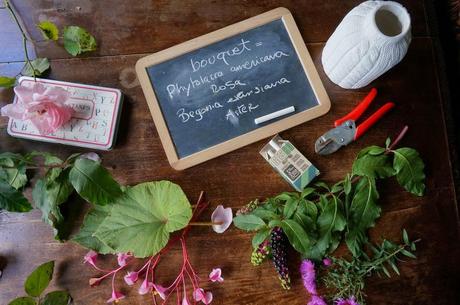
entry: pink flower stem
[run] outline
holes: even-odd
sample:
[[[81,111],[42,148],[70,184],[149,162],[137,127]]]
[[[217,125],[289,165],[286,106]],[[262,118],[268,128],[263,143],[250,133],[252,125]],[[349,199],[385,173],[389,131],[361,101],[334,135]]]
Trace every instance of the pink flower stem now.
[[[386,153],[392,151],[394,147],[396,147],[405,135],[406,134],[408,130],[408,126],[406,124],[402,130],[397,137],[393,142],[388,148],[386,152]]]
[[[115,274],[119,271],[125,268],[128,264],[124,265],[126,266],[121,266],[113,270],[112,270],[106,274],[98,278],[99,280],[100,281],[113,274]]]

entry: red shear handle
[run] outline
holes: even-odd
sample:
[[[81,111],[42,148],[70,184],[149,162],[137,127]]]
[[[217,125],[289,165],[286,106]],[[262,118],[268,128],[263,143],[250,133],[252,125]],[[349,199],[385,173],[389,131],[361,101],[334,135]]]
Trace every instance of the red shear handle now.
[[[391,109],[396,105],[392,102],[388,102],[362,123],[356,128],[356,132],[354,138],[354,140],[356,140],[360,137],[372,126],[383,116]]]
[[[377,90],[374,88],[372,88],[368,95],[364,98],[362,102],[357,105],[350,113],[339,119],[334,122],[335,127],[337,127],[341,125],[346,121],[348,120],[352,120],[356,121],[364,112],[366,110],[377,94]]]

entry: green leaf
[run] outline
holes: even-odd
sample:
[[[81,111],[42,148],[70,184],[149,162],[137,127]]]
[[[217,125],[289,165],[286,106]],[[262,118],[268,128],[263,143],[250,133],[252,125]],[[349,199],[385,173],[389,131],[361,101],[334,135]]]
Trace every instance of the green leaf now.
[[[41,265],[34,270],[27,278],[24,284],[24,288],[26,292],[29,296],[36,297],[40,296],[43,291],[47,288],[52,278],[54,267],[54,261],[50,261]]]
[[[10,302],[8,305],[36,305],[36,303],[34,299],[30,297],[19,297]]]
[[[160,251],[167,243],[169,238],[169,234],[185,227],[191,219],[192,211],[189,201],[179,186],[168,181],[142,183],[127,189],[125,193],[114,203],[111,211],[94,234],[94,236],[117,252],[130,252],[137,257],[145,257],[154,255]]]
[[[271,228],[265,228],[260,230],[254,235],[254,236],[252,240],[252,245],[255,250],[261,243],[265,241],[272,231]]]
[[[70,294],[66,291],[54,291],[45,295],[40,305],[66,305],[70,304],[71,300],[72,300]]]
[[[36,25],[41,32],[44,39],[57,41],[59,37],[59,31],[57,27],[53,22],[46,20],[47,21],[43,21]]]
[[[349,213],[348,228],[346,236],[346,242],[349,249],[355,257],[360,256],[361,252],[361,246],[363,242],[367,241],[367,229],[375,225],[375,220],[380,217],[381,209],[377,204],[377,201],[379,196],[376,187],[374,179],[367,177],[362,177],[356,187],[355,193],[349,209]]]
[[[250,213],[261,218],[266,221],[270,221],[270,220],[279,218],[277,214],[272,211],[267,209],[263,206],[262,207],[258,207]]]
[[[316,243],[304,254],[305,257],[313,259],[321,259],[332,244],[336,245],[338,243],[336,241],[339,235],[332,233],[337,232],[341,232],[345,229],[346,223],[343,213],[339,208],[338,201],[337,197],[333,196],[331,200],[326,199],[323,195],[324,206],[323,209],[317,220],[318,234],[318,239]]]
[[[248,215],[240,215],[234,218],[233,221],[234,225],[238,228],[247,231],[255,231],[260,229],[266,226],[266,224],[263,220],[263,219],[255,215],[251,214],[246,214]]]
[[[424,164],[418,153],[415,149],[409,148],[401,148],[393,151],[394,155],[394,159],[393,166],[396,172],[396,176],[398,183],[402,186],[408,191],[418,196],[423,196],[425,189],[424,179],[425,180],[424,168]]]
[[[281,220],[277,219],[272,219],[274,220],[269,221],[268,225],[270,229],[271,228],[280,227],[281,225]]]
[[[78,234],[74,236],[72,240],[85,247],[93,250],[101,254],[115,253],[115,251],[93,235],[97,230],[101,224],[109,214],[113,206],[112,204],[102,206],[100,205],[95,205],[86,215],[82,225]]]
[[[367,176],[373,178],[387,178],[395,175],[395,171],[393,168],[392,160],[392,156],[388,154],[384,154],[385,149],[380,147],[375,146],[371,146],[364,149],[359,153],[357,159],[353,162],[352,172],[354,175],[363,176]]]
[[[78,26],[70,26],[64,28],[63,34],[64,40],[64,47],[67,51],[71,55],[75,56],[84,52],[94,51],[97,47],[95,38],[89,33],[85,29]]]
[[[290,219],[286,219],[282,221],[281,226],[284,232],[285,233],[294,249],[300,253],[305,253],[309,249],[310,245],[310,241],[308,236],[304,229],[295,221]]]
[[[351,192],[352,187],[351,178],[350,174],[347,174],[346,178],[344,180],[344,193],[347,195],[349,195]]]
[[[308,187],[303,190],[302,191],[300,197],[304,199],[307,198],[307,197],[315,192],[315,189],[311,187]]]
[[[26,212],[31,211],[32,207],[28,200],[23,196],[22,192],[15,189],[6,182],[0,180],[0,208],[12,212]]]
[[[6,182],[16,189],[20,189],[27,184],[28,180],[26,173],[26,168],[24,164],[19,160],[8,157],[3,157],[5,158],[0,158],[0,179]]]
[[[16,78],[14,77],[12,77],[0,76],[0,87],[9,88],[14,86],[16,82]]]
[[[298,199],[294,198],[291,198],[285,203],[283,213],[284,218],[289,218],[293,215],[297,208],[299,203]]]
[[[402,254],[408,257],[415,259],[417,258],[415,255],[408,251],[404,249],[402,249],[401,252]]]
[[[385,274],[388,278],[391,278],[391,276],[389,272],[385,266],[383,265],[382,264],[381,268]]]
[[[103,205],[113,202],[122,194],[119,184],[114,180],[110,174],[100,163],[87,159],[82,158],[76,160],[70,172],[69,177],[71,183],[80,196],[91,203]]]
[[[36,207],[42,211],[42,220],[46,223],[50,224],[54,229],[56,239],[61,241],[67,238],[64,231],[64,226],[65,220],[58,206],[67,201],[73,190],[72,186],[68,179],[68,170],[63,172],[57,177],[47,183],[44,179],[39,179],[36,183],[32,193],[32,196]]]
[[[410,244],[410,242],[408,234],[406,230],[404,228],[403,230],[403,240],[406,245]]]
[[[40,76],[51,67],[48,59],[46,58],[37,58],[27,63],[26,64],[21,72],[22,75],[29,76]]]
[[[388,149],[390,145],[391,141],[392,140],[388,137],[385,142],[385,147]]]

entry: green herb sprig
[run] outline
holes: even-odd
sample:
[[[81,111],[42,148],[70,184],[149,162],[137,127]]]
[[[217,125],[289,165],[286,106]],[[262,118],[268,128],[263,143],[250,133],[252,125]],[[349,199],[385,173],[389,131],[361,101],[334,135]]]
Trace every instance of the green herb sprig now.
[[[54,268],[54,261],[50,261],[39,266],[28,276],[24,284],[24,289],[27,295],[28,296],[19,297],[11,301],[8,305],[67,305],[71,303],[72,299],[70,295],[67,291],[53,291],[48,293],[42,297],[42,295],[52,279]]]
[[[414,259],[417,257],[413,253],[416,249],[416,243],[420,240],[410,241],[406,230],[403,230],[403,242],[399,245],[384,239],[380,245],[373,245],[369,243],[368,246],[372,253],[369,257],[364,251],[360,257],[353,257],[350,261],[348,259],[331,257],[332,265],[325,270],[325,275],[321,278],[326,287],[329,288],[329,298],[333,300],[344,299],[354,296],[359,304],[365,305],[365,279],[375,274],[381,277],[384,273],[389,279],[391,276],[390,268],[395,274],[400,275],[400,272],[397,263],[402,261],[403,256]]]

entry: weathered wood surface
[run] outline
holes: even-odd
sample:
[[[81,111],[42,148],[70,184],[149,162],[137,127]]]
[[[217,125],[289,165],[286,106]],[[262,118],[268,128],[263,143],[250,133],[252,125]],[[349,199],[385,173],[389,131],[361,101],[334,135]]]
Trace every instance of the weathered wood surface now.
[[[403,191],[392,181],[380,185],[381,203],[384,213],[371,234],[375,241],[384,237],[398,240],[402,228],[406,228],[411,235],[422,238],[417,254],[420,259],[401,264],[402,276],[389,279],[372,278],[367,282],[368,304],[458,304],[459,268],[456,260],[459,256],[458,215],[447,144],[442,103],[440,99],[436,64],[422,1],[403,1],[413,18],[413,40],[407,56],[402,63],[373,83],[379,90],[377,101],[368,114],[388,100],[394,101],[398,106],[357,142],[331,156],[323,157],[314,154],[314,140],[332,126],[333,120],[347,113],[368,91],[370,87],[354,91],[341,89],[330,82],[321,70],[320,57],[323,44],[347,11],[360,1],[113,1],[109,6],[103,1],[14,1],[33,38],[38,36],[33,23],[48,18],[61,25],[76,24],[87,27],[96,37],[100,45],[98,51],[83,58],[70,58],[55,45],[39,46],[36,53],[53,59],[50,78],[120,88],[126,95],[118,141],[114,151],[102,153],[104,163],[121,183],[130,184],[153,180],[168,179],[181,185],[192,202],[204,189],[214,206],[219,203],[235,207],[243,205],[253,198],[270,196],[290,188],[257,153],[265,141],[259,142],[182,172],[173,171],[168,164],[141,90],[134,75],[134,65],[137,59],[148,53],[162,49],[278,6],[286,6],[293,13],[332,101],[332,109],[327,115],[282,133],[282,137],[291,140],[321,171],[323,180],[331,183],[340,179],[349,171],[354,157],[361,148],[373,144],[383,144],[387,136],[394,137],[406,123],[410,131],[401,144],[418,149],[427,165],[427,194],[420,199]],[[91,289],[86,281],[97,273],[81,263],[86,250],[72,243],[61,244],[53,240],[51,229],[40,221],[40,212],[34,211],[27,214],[0,214],[0,255],[7,264],[0,282],[0,304],[6,304],[11,299],[22,294],[22,280],[36,265],[51,259],[57,260],[56,287],[69,290],[78,304],[104,304],[110,293],[109,282]],[[255,269],[249,263],[251,235],[232,228],[222,235],[217,235],[206,228],[198,228],[191,231],[188,241],[190,256],[199,273],[205,277],[212,267],[221,266],[225,277],[225,283],[214,290],[215,304],[306,304],[307,298],[298,277],[297,260],[292,263],[294,286],[289,293],[281,290],[272,267],[267,263]],[[46,150],[65,156],[83,149],[15,139],[6,134],[6,119],[0,118],[0,151]],[[166,282],[175,276],[177,263],[181,260],[180,251],[176,247],[162,266],[161,277]],[[123,304],[145,304],[149,298],[139,296],[133,291]],[[0,71],[11,70],[21,63],[7,64],[0,64]],[[11,97],[11,91],[1,91],[0,101],[8,101]],[[106,266],[115,262],[112,258],[104,258]],[[210,211],[202,217],[209,218]]]

